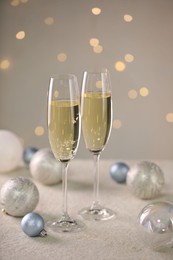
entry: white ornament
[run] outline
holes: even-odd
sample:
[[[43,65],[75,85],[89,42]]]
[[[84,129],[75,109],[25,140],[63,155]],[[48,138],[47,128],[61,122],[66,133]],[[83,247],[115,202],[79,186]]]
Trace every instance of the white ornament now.
[[[7,214],[18,217],[21,217],[30,212],[34,210],[38,203],[39,199],[39,192],[36,186],[29,178],[21,176],[17,177],[14,177],[9,180],[2,186],[0,196],[1,202],[1,206],[2,208]]]
[[[34,154],[29,165],[31,174],[33,178],[37,180],[43,184],[47,185],[51,185],[59,183],[62,179],[61,168],[61,163],[56,160],[50,148],[45,148],[40,150]]]
[[[162,171],[159,166],[152,162],[146,161],[142,161],[130,169],[127,176],[127,185],[135,196],[141,199],[151,199],[155,197],[160,193],[162,188],[164,184],[164,176]]]
[[[18,136],[11,132],[6,130],[0,130],[0,172],[6,172],[11,171],[19,166],[21,166],[23,151],[23,149],[21,141],[20,141]]]

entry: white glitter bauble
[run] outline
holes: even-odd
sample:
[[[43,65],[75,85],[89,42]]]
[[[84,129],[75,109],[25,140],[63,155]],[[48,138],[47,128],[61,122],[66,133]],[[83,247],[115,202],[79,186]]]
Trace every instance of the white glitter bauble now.
[[[21,217],[30,212],[34,210],[38,203],[39,199],[39,192],[35,184],[28,178],[26,177],[20,176],[18,177],[14,177],[9,180],[2,186],[0,194],[1,204],[2,209],[8,214],[13,216],[20,217]]]
[[[5,130],[0,130],[0,172],[6,172],[11,171],[19,166],[21,166],[23,152],[23,148],[20,140],[18,136],[15,134],[9,131]]]
[[[43,184],[47,185],[51,185],[56,184],[60,182],[62,178],[61,171],[61,163],[56,160],[50,148],[45,148],[40,150],[34,154],[32,158],[29,166],[32,177],[37,180]]]
[[[164,176],[162,171],[159,166],[152,162],[146,161],[142,161],[130,169],[127,176],[127,185],[135,196],[141,199],[151,199],[155,197],[160,193],[162,188],[164,184]]]

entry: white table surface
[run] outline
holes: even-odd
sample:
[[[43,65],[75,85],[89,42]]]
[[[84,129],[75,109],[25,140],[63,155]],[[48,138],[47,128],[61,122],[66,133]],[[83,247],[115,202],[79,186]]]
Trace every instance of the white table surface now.
[[[29,259],[36,260],[46,259],[51,260],[57,259],[68,260],[122,260],[162,260],[173,259],[173,249],[163,252],[155,252],[144,244],[139,235],[137,223],[137,217],[142,208],[152,201],[140,200],[132,195],[125,184],[119,184],[112,180],[109,173],[110,165],[120,160],[101,160],[100,165],[100,200],[103,204],[117,212],[116,218],[108,221],[95,222],[85,221],[87,226],[86,230],[76,234],[60,233],[56,234],[49,232],[46,238],[38,237],[32,238],[23,233],[20,226],[21,218],[12,217],[0,212],[0,260],[25,260]],[[86,206],[90,205],[93,197],[93,174],[92,169],[93,165],[91,160],[74,160],[70,163],[68,177],[68,206],[70,215],[80,218],[77,214],[78,210]],[[39,203],[34,211],[40,214],[46,221],[61,212],[62,200],[62,195],[61,184],[50,186],[46,186],[32,179],[37,186],[40,194]],[[164,173],[165,179],[165,185],[162,192],[156,200],[167,200],[173,202],[173,161],[154,161],[160,166]],[[29,170],[25,168],[21,168],[12,172],[6,173],[0,173],[0,189],[5,181],[14,176],[30,176]],[[128,161],[123,161],[131,166],[136,162]]]

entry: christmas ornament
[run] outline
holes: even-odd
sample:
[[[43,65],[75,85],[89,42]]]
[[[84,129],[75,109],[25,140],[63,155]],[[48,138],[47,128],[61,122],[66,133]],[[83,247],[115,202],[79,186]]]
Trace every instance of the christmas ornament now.
[[[162,188],[164,184],[164,176],[162,171],[159,166],[152,162],[146,161],[142,161],[130,169],[127,176],[127,184],[130,189],[135,196],[141,199],[151,199],[155,197],[160,193]]]
[[[28,147],[24,149],[23,154],[23,159],[26,165],[30,165],[29,164],[33,156],[38,150],[37,148],[33,147]]]
[[[22,160],[23,149],[22,144],[17,135],[9,131],[5,130],[0,130],[0,172],[6,172],[11,171],[19,166],[21,166]]]
[[[37,180],[43,184],[48,185],[56,184],[60,182],[61,180],[61,163],[56,160],[52,152],[49,148],[43,148],[45,149],[41,149],[33,155],[32,159],[29,166],[32,177]]]
[[[123,183],[127,181],[126,180],[127,174],[129,170],[129,166],[126,164],[122,162],[116,162],[118,163],[114,163],[110,168],[110,174],[113,179],[114,180],[119,183]]]
[[[173,245],[173,204],[172,204],[168,202],[156,202],[146,205],[141,211],[138,218],[140,236],[143,240],[146,245],[156,250],[161,250],[172,247]]]
[[[47,234],[46,230],[44,228],[44,224],[45,226],[44,220],[39,214],[32,212],[30,213],[29,213],[23,217],[21,223],[21,227],[24,233],[31,237],[41,236],[45,237]]]
[[[0,194],[1,204],[2,209],[8,214],[12,216],[21,217],[25,215],[25,214],[34,210],[39,200],[39,193],[37,188],[35,184],[28,178],[21,176],[13,178],[9,180],[2,186]]]

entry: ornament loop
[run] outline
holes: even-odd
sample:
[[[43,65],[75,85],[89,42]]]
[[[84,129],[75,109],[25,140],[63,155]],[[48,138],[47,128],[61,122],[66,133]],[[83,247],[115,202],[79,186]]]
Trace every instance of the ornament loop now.
[[[47,232],[44,228],[40,233],[41,238],[42,237],[46,237],[47,236]]]

